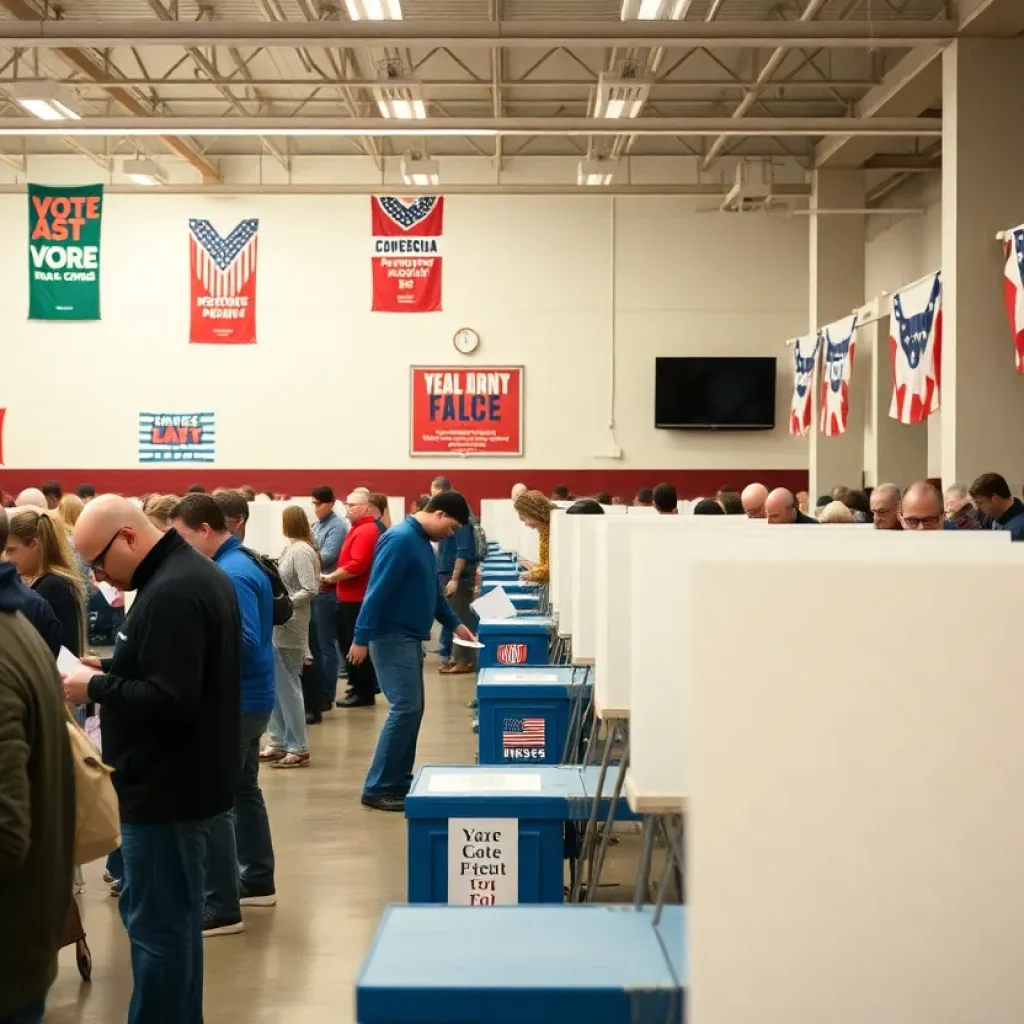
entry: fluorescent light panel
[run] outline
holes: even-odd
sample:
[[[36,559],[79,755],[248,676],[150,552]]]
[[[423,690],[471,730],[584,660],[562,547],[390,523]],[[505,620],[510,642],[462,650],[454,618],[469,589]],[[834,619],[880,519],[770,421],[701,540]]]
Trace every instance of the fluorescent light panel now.
[[[413,159],[403,155],[401,162],[401,170],[404,184],[422,187],[435,186],[439,184],[439,163],[435,160],[427,158]]]
[[[45,127],[26,123],[26,127],[0,128],[0,137],[125,137],[129,136],[270,137],[494,137],[500,134],[496,128],[476,128],[472,129],[448,128],[398,127],[387,123],[379,127],[368,126],[357,128],[236,128],[200,126],[191,126],[183,119],[182,127],[173,129],[146,127],[140,117],[138,127],[117,127],[59,126]]]
[[[383,78],[380,84],[371,88],[382,117],[397,120],[426,120],[427,114],[421,83],[417,79],[401,78]]]
[[[616,167],[616,162],[605,159],[603,160],[581,160],[578,165],[577,176],[577,184],[581,186],[593,186],[597,187],[611,185]]]
[[[15,84],[13,94],[15,101],[32,116],[46,121],[69,120],[79,120],[80,116],[69,104],[66,93],[57,82],[39,82],[22,85]]]
[[[621,20],[625,21],[634,20],[678,20],[685,17],[693,0],[623,0],[621,11]]]
[[[354,21],[370,20],[374,21],[393,20],[402,20],[403,16],[399,0],[344,0],[350,19]]]

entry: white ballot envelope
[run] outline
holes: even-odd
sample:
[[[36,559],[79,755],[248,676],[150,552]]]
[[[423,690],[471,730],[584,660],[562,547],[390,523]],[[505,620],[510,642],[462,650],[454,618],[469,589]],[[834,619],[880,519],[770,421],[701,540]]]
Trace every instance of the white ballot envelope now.
[[[504,589],[499,586],[473,601],[471,606],[480,619],[501,619],[515,617],[517,613],[515,606]]]

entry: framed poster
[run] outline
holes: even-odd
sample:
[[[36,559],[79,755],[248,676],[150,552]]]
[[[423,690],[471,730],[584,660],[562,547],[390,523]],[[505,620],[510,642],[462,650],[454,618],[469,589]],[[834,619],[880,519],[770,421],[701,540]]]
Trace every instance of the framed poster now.
[[[523,452],[524,374],[523,366],[485,367],[412,366],[411,371],[410,454],[414,456],[521,456]]]

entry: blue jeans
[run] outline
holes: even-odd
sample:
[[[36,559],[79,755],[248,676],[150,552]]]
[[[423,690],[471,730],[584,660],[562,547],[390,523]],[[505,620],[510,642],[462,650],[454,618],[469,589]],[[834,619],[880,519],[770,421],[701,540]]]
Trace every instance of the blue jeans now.
[[[44,1013],[45,1000],[40,1000],[0,1018],[0,1024],[42,1024]]]
[[[406,636],[390,636],[369,642],[369,648],[380,687],[391,708],[380,734],[372,763],[362,791],[366,795],[406,795],[411,787],[418,735],[424,711],[423,646],[419,639]]]
[[[314,624],[315,644],[312,653],[317,660],[325,682],[325,699],[333,706],[337,693],[337,683],[340,661],[340,657],[337,642],[337,597],[333,591],[317,595],[311,602],[311,620]]]
[[[258,759],[260,739],[267,725],[267,715],[243,715],[240,720],[240,746],[241,772],[233,809],[211,820],[209,846],[206,858],[205,903],[207,911],[217,917],[236,918],[240,916],[239,889],[240,880],[257,890],[274,890],[274,854],[268,816],[258,779]]]
[[[122,823],[122,849],[125,873],[119,908],[130,942],[134,987],[128,1013],[128,1024],[201,1024],[203,1017],[203,865],[211,827],[211,818],[160,824]]]
[[[304,652],[297,648],[275,649],[275,705],[268,724],[269,745],[293,753],[307,753],[309,748],[301,679]]]

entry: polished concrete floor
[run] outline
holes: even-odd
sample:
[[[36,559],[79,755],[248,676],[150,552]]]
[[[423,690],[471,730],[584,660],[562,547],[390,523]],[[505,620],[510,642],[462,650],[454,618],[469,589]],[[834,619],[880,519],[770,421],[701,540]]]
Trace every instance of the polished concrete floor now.
[[[406,825],[404,816],[369,810],[359,804],[361,787],[387,706],[380,697],[376,709],[333,710],[321,725],[311,728],[312,766],[289,771],[266,769],[260,773],[275,839],[279,904],[272,909],[245,908],[245,933],[205,941],[205,1024],[283,1022],[290,1024],[349,1024],[354,1021],[353,984],[385,905],[406,899]],[[94,965],[92,985],[81,984],[71,948],[61,951],[60,973],[48,999],[47,1024],[116,1024],[125,1020],[132,985],[129,950],[114,900],[101,880],[101,863],[85,868],[87,887],[80,900]],[[434,658],[427,661],[427,706],[416,763],[474,763],[477,746],[466,705],[474,693],[473,676],[440,676]],[[625,889],[607,894],[608,900],[631,899]]]

